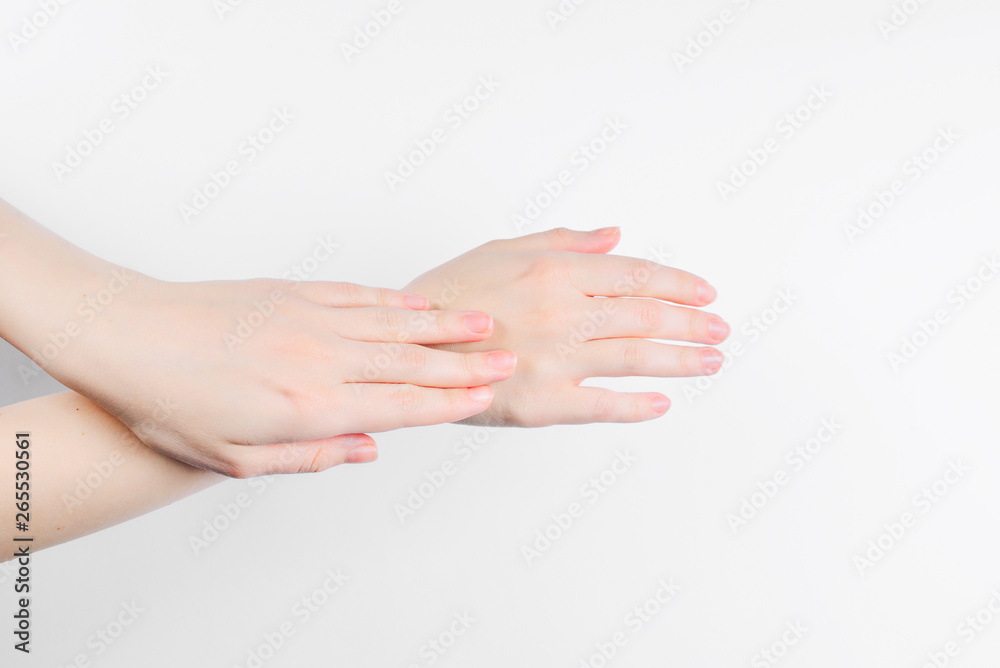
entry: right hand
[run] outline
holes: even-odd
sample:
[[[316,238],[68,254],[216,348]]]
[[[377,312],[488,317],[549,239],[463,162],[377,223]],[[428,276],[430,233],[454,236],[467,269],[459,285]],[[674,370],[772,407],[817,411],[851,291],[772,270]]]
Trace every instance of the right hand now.
[[[463,420],[488,408],[494,395],[489,385],[513,374],[516,356],[506,351],[449,352],[418,345],[484,341],[492,333],[492,318],[480,312],[428,311],[427,300],[416,295],[343,283],[259,280],[172,284],[129,272],[134,278],[47,369],[60,381],[96,402],[128,426],[150,448],[189,464],[239,478],[278,473],[316,472],[341,463],[370,462],[377,457],[374,441],[364,433]]]

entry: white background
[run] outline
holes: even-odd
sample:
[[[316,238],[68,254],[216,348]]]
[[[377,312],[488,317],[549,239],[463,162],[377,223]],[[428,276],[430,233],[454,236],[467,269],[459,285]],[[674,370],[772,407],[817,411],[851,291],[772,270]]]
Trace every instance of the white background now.
[[[1000,99],[1000,8],[986,0],[930,0],[888,37],[878,27],[893,15],[892,2],[675,2],[590,0],[554,29],[545,15],[557,2],[402,1],[402,11],[349,63],[341,48],[385,3],[248,0],[221,19],[211,0],[71,2],[17,50],[9,40],[40,7],[30,0],[6,0],[0,13],[0,195],[57,232],[98,255],[167,280],[278,276],[311,253],[319,235],[332,235],[341,249],[314,277],[394,287],[488,239],[516,235],[512,217],[614,117],[629,127],[524,233],[555,227],[623,226],[622,255],[669,251],[672,263],[710,278],[721,294],[713,309],[728,319],[745,350],[696,395],[691,380],[628,379],[615,386],[663,390],[675,400],[669,415],[653,423],[499,431],[467,462],[452,448],[475,428],[445,426],[380,435],[381,461],[258,486],[232,481],[143,518],[41,554],[34,561],[35,652],[27,662],[3,643],[3,665],[65,666],[82,654],[96,666],[241,666],[285,620],[296,630],[264,666],[479,666],[767,666],[759,651],[781,640],[788,622],[807,628],[778,665],[920,667],[950,640],[961,651],[948,666],[994,666],[1000,654],[1000,619],[972,635],[959,624],[988,604],[1000,582],[1000,469],[996,418],[1000,287],[989,281],[959,309],[954,294],[1000,246],[996,192]],[[282,106],[296,118],[201,214],[185,224],[178,209]],[[486,77],[500,86],[402,186],[391,192],[383,176]],[[72,173],[59,180],[53,167],[157,64],[168,76]],[[7,348],[0,367],[5,402],[45,394],[52,381],[19,376],[20,358]],[[906,188],[882,217],[852,243],[844,227],[897,177]],[[459,471],[403,524],[394,508],[448,459]],[[716,185],[771,136],[781,147],[725,202]],[[189,541],[242,492],[253,504],[197,556]],[[791,477],[737,532],[726,519],[780,468]],[[584,514],[530,564],[521,550],[575,501]],[[293,606],[323,584],[326,569],[339,569],[351,579],[305,623]],[[906,163],[949,127],[960,137],[917,181],[903,176]],[[844,425],[809,463],[795,473],[785,455],[816,434],[824,417]],[[618,450],[638,459],[593,505],[580,488],[612,463]],[[907,511],[916,522],[869,568],[854,559]],[[949,319],[897,370],[888,359],[940,308]],[[788,139],[775,125],[805,102],[816,85],[833,95]],[[94,637],[132,600],[145,611],[98,657]],[[913,499],[958,460],[969,470],[925,512]],[[420,649],[465,611],[476,620],[442,657]],[[625,617],[655,594],[662,578],[681,589],[637,630]],[[795,294],[795,304],[775,321],[767,311],[782,289]],[[596,651],[620,630],[628,640],[605,665]],[[681,68],[674,57],[700,35],[706,48]],[[734,19],[716,38],[704,30],[726,8]],[[5,601],[12,597],[7,571],[0,571]]]

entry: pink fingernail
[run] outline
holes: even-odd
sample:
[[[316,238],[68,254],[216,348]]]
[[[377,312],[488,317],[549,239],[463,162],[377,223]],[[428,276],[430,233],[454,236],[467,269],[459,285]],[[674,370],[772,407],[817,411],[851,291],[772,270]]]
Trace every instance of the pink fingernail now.
[[[704,281],[699,281],[697,288],[697,295],[702,304],[708,304],[715,300],[717,296],[717,292],[714,287]]]
[[[486,314],[480,313],[473,313],[464,316],[464,322],[469,331],[478,334],[489,333],[492,327],[492,318]]]
[[[378,458],[378,452],[376,446],[369,444],[356,447],[349,451],[344,463],[354,464],[361,463],[368,463],[374,461]]]
[[[473,401],[480,402],[486,402],[492,399],[493,395],[493,389],[489,386],[478,386],[480,387],[469,388],[468,392]]]
[[[670,399],[665,396],[661,395],[654,398],[651,403],[653,410],[658,414],[665,414],[671,405]]]
[[[728,324],[724,321],[722,319],[714,317],[710,319],[708,328],[710,337],[717,342],[723,342],[729,335],[731,330]]]
[[[487,354],[487,362],[491,368],[500,371],[507,371],[511,369],[516,365],[517,357],[515,353],[508,351],[494,351]]]
[[[620,233],[620,227],[614,226],[612,227],[607,227],[598,229],[593,231],[593,234],[611,236],[616,235]]]
[[[415,310],[425,310],[429,308],[429,299],[423,296],[408,293],[404,300],[404,303],[407,308]]]
[[[710,348],[705,348],[701,354],[701,360],[704,371],[710,375],[717,373],[721,368],[724,360],[724,356],[720,351]]]

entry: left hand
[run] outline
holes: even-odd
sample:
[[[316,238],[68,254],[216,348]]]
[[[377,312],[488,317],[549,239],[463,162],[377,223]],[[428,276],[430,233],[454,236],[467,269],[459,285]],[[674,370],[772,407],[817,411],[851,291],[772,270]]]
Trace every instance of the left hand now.
[[[648,340],[661,339],[716,345],[727,339],[731,328],[719,317],[697,309],[713,302],[717,292],[706,281],[690,273],[640,259],[607,255],[621,240],[617,227],[585,233],[561,228],[518,238],[489,242],[415,279],[404,289],[430,298],[432,308],[483,310],[493,315],[495,326],[492,336],[484,342],[439,345],[434,347],[463,352],[496,348],[514,351],[518,356],[518,368],[512,377],[494,384],[495,398],[489,409],[462,421],[466,424],[532,427],[600,422],[638,422],[657,418],[667,411],[671,402],[660,393],[621,393],[602,388],[580,386],[586,378],[637,376],[677,377],[715,374],[721,367],[724,355],[712,347],[677,346]]]

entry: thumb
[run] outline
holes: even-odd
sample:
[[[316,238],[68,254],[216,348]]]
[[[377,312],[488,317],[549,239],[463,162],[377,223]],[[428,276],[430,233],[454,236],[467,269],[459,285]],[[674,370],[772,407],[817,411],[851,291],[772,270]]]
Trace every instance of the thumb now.
[[[254,476],[280,474],[317,473],[345,463],[367,463],[375,461],[379,456],[374,439],[365,434],[349,434],[322,439],[293,443],[280,443],[252,446],[240,446],[239,458],[242,469]]]
[[[483,249],[507,251],[569,251],[587,253],[608,253],[620,242],[620,227],[608,227],[592,231],[581,231],[559,228],[515,238],[493,241],[483,246]]]

